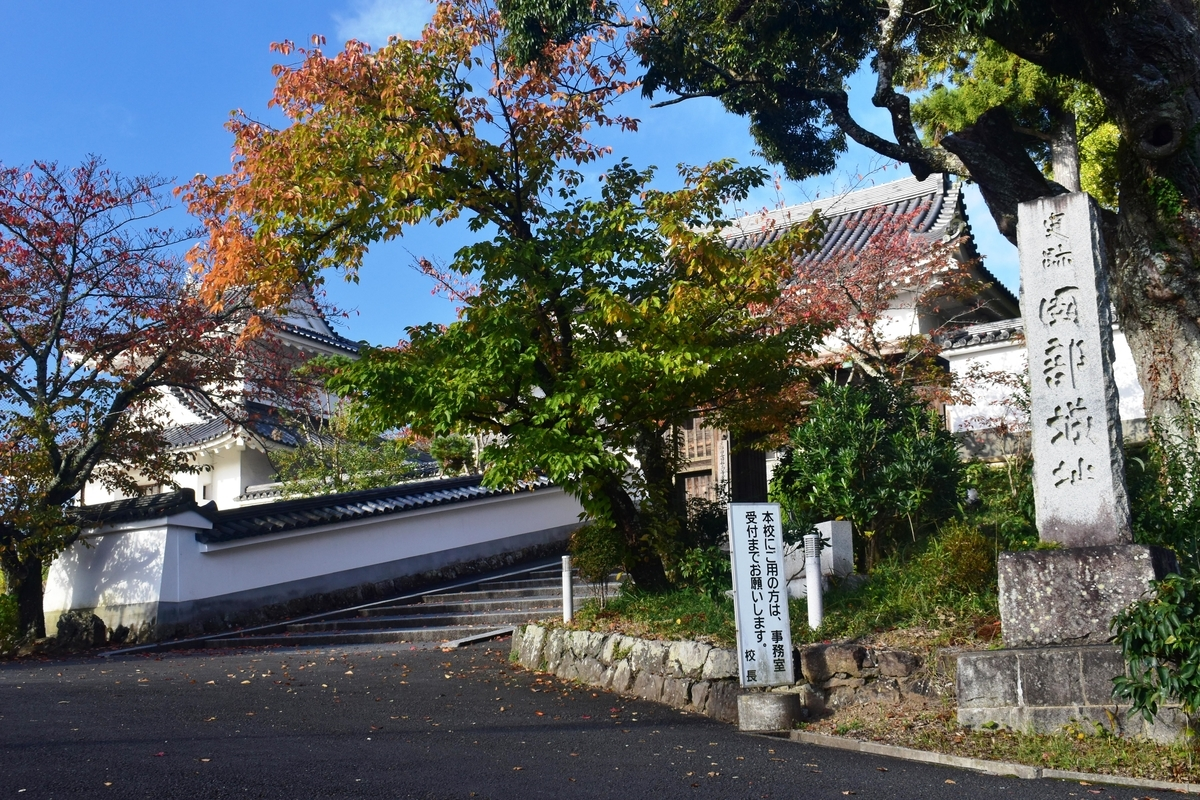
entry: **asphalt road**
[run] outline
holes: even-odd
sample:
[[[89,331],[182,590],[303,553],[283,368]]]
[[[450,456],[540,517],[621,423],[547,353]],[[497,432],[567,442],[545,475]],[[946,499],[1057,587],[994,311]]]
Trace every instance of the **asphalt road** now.
[[[0,665],[0,798],[617,798],[621,800],[683,798],[971,798],[1138,798],[1146,793],[1051,781],[1024,781],[820,748],[739,733],[734,727],[646,702],[634,701],[521,670],[508,664],[508,641],[451,652],[375,646],[333,650],[248,650],[4,663]]]

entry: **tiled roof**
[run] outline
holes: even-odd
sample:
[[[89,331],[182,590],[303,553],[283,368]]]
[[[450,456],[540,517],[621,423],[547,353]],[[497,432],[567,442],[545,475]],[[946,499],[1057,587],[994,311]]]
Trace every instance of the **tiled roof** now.
[[[212,502],[198,506],[192,489],[82,507],[73,511],[80,524],[91,527],[143,520],[196,510],[213,522],[213,529],[196,532],[197,541],[207,544],[226,542],[346,521],[386,515],[417,509],[460,503],[506,494],[508,490],[482,487],[480,475],[456,478],[428,480],[383,488],[275,502],[256,506],[218,511]],[[543,477],[523,484],[514,491],[521,492],[551,487],[550,481]]]
[[[863,246],[890,216],[913,214],[913,232],[935,236],[944,235],[955,217],[961,189],[946,174],[935,174],[923,181],[909,178],[821,200],[740,218],[724,232],[735,247],[751,248],[772,242],[788,229],[809,219],[816,211],[827,221],[828,228],[819,248],[807,256],[805,260],[822,260],[835,252],[846,248],[855,249]]]
[[[73,508],[70,512],[71,517],[81,526],[94,527],[147,520],[195,510],[210,519],[217,513],[215,504],[210,501],[201,507],[196,503],[194,490],[182,489],[177,491]]]
[[[482,487],[480,475],[459,478],[424,481],[384,488],[284,501],[218,512],[212,531],[197,531],[196,538],[203,543],[219,543],[346,521],[385,515],[422,508],[459,503],[504,494],[507,490]],[[541,478],[520,487],[519,492],[551,486],[549,479]]]
[[[936,173],[921,181],[911,177],[816,201],[740,218],[723,231],[733,247],[747,249],[771,243],[791,227],[805,222],[817,211],[826,222],[827,230],[818,248],[805,256],[801,264],[825,259],[842,250],[860,248],[893,217],[912,215],[912,232],[930,239],[965,236],[969,253],[974,256],[974,244],[962,195],[962,185],[946,174]],[[975,267],[980,277],[1015,308],[1018,304],[1018,299],[979,262]]]
[[[293,335],[322,343],[356,355],[361,347],[360,343],[352,341],[336,334],[332,335],[327,335],[315,330],[284,321],[275,323],[282,330]]]
[[[269,407],[255,403],[247,403],[247,409],[249,418],[241,423],[235,423],[222,416],[215,417],[206,421],[166,429],[163,434],[169,447],[187,447],[201,445],[218,439],[231,433],[239,428],[256,435],[263,440],[296,447],[300,442],[300,438],[295,430],[284,425],[278,420]]]
[[[962,349],[979,345],[1013,340],[1023,336],[1023,321],[1020,317],[970,326],[949,332],[941,338],[941,343],[944,350]]]

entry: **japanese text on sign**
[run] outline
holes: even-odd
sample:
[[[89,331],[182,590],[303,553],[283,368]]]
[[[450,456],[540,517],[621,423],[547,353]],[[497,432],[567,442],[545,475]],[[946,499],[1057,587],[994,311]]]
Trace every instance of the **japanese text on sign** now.
[[[786,580],[784,576],[782,531],[777,504],[755,503],[751,504],[731,504],[729,508],[729,528],[735,598],[735,612],[742,686],[772,686],[793,683],[793,668]]]

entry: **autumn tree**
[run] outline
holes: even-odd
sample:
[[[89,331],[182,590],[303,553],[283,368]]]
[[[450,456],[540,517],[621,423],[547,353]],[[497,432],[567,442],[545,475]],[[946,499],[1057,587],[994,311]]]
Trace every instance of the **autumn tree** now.
[[[800,258],[782,290],[776,313],[789,322],[826,321],[832,325],[817,362],[842,371],[842,380],[881,380],[903,386],[930,401],[945,401],[951,393],[950,376],[938,362],[943,333],[987,313],[986,287],[972,270],[977,264],[964,249],[964,238],[924,230],[921,220],[928,212],[928,207],[903,214],[874,208],[843,221],[842,244]]]
[[[617,3],[504,0],[516,52],[529,59],[604,24],[635,25],[646,93],[667,92],[669,103],[697,96],[717,97],[731,112],[745,116],[765,155],[797,179],[830,172],[849,140],[908,165],[918,178],[940,171],[976,182],[1001,233],[1016,243],[1017,204],[1073,189],[1045,173],[1042,155],[1062,131],[1063,111],[1073,111],[1064,81],[1094,92],[1115,132],[1106,135],[1117,208],[1101,216],[1118,317],[1132,349],[1150,416],[1179,420],[1187,401],[1200,400],[1200,139],[1193,134],[1200,123],[1200,7],[1191,2],[1094,0],[889,0],[885,3],[862,0],[801,4],[779,0],[672,0],[644,5],[637,20],[626,19]],[[925,120],[942,128],[921,130],[907,88],[933,88],[958,68],[983,67],[980,52],[995,64],[1010,54],[1042,71],[1041,92],[972,97],[987,108],[958,108],[971,113],[932,113]],[[890,135],[877,135],[852,114],[848,92],[849,78],[866,63],[876,76],[871,102],[891,115]],[[942,57],[945,69],[913,69]]]
[[[353,273],[370,243],[399,235],[410,225],[465,216],[480,239],[462,248],[440,277],[470,276],[476,287],[459,296],[464,308],[454,324],[415,326],[399,348],[364,350],[358,362],[338,364],[331,388],[352,398],[365,418],[381,428],[406,425],[427,436],[468,431],[494,435],[482,454],[488,485],[512,485],[541,471],[578,498],[599,527],[619,534],[625,565],[642,586],[661,587],[675,553],[680,519],[671,429],[697,410],[734,425],[770,424],[769,404],[784,404],[802,366],[793,355],[811,350],[822,328],[782,324],[771,312],[787,268],[814,240],[816,229],[802,224],[766,248],[738,251],[722,236],[724,202],[742,200],[766,175],[724,163],[682,170],[682,189],[670,193],[651,189],[652,171],[613,163],[597,183],[575,170],[606,153],[585,137],[593,126],[636,124],[608,112],[610,102],[627,89],[619,33],[610,27],[553,49],[539,64],[523,66],[510,59],[496,10],[481,0],[440,3],[433,22],[418,40],[395,39],[375,53],[355,41],[331,57],[316,49],[300,53],[300,65],[279,67],[274,104],[289,117],[279,130],[241,117],[234,119],[235,169],[230,175],[194,181],[188,195],[211,232],[193,257],[207,268],[210,293],[252,284],[264,299],[277,299],[290,283],[330,266]]]
[[[74,169],[37,161],[29,167],[0,167],[0,457],[0,562],[9,592],[16,597],[21,636],[43,637],[42,578],[44,564],[80,536],[67,508],[90,479],[132,496],[145,483],[170,484],[171,474],[194,469],[187,456],[168,449],[162,432],[169,423],[159,402],[162,392],[175,388],[194,392],[233,415],[252,375],[242,366],[246,349],[230,331],[248,321],[248,308],[230,293],[222,311],[214,314],[198,297],[188,268],[177,251],[186,236],[155,225],[155,219],[166,207],[162,196],[168,182],[157,178],[123,179],[93,156]]]

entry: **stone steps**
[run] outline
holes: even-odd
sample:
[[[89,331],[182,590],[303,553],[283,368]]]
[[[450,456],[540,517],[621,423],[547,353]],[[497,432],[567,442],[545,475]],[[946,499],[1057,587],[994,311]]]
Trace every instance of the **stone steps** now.
[[[557,617],[561,614],[560,609],[544,608],[521,611],[514,610],[455,614],[417,614],[388,617],[351,618],[324,622],[311,622],[286,626],[286,633],[297,633],[327,631],[390,630],[414,630],[418,629],[484,626],[497,627],[508,626]]]
[[[283,646],[332,646],[358,644],[402,642],[441,642],[508,633],[515,626],[559,617],[561,613],[561,571],[554,562],[542,562],[522,572],[513,570],[466,584],[461,583],[445,589],[371,605],[338,610],[241,634],[226,635],[175,645],[203,647],[276,645]],[[574,604],[578,609],[588,598],[599,594],[598,588],[575,577]]]

